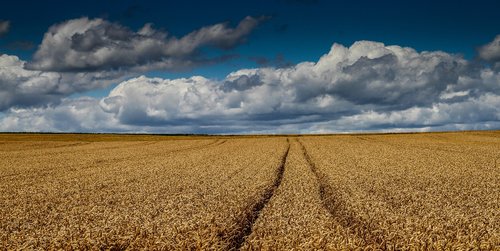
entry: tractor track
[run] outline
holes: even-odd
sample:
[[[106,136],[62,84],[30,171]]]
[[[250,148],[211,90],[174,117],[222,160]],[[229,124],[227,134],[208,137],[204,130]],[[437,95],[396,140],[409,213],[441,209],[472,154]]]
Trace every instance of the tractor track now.
[[[323,206],[329,213],[336,222],[356,235],[365,242],[366,245],[382,246],[384,242],[380,234],[374,234],[377,232],[383,232],[382,230],[377,228],[365,220],[359,217],[353,212],[348,209],[345,202],[342,197],[330,183],[326,175],[319,171],[311,157],[303,144],[300,140],[297,140],[304,156],[309,167],[316,177],[319,187],[319,193]]]
[[[246,239],[252,232],[253,226],[259,217],[262,211],[269,202],[272,197],[277,189],[281,184],[284,174],[286,161],[290,150],[290,143],[287,137],[287,147],[284,153],[281,158],[280,164],[277,170],[275,178],[271,186],[267,187],[262,195],[258,201],[248,206],[248,210],[245,210],[246,213],[242,217],[238,224],[238,228],[239,230],[236,235],[227,238],[231,240],[229,250],[239,250],[243,245]]]

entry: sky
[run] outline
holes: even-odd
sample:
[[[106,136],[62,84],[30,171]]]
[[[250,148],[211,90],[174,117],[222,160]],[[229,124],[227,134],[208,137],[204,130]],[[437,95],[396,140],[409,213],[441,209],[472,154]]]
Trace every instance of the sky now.
[[[84,1],[80,2],[54,1],[47,2],[18,0],[2,3],[0,10],[0,131],[15,132],[94,132],[248,134],[375,132],[472,130],[500,129],[500,22],[498,1],[355,1],[293,0],[250,1]]]

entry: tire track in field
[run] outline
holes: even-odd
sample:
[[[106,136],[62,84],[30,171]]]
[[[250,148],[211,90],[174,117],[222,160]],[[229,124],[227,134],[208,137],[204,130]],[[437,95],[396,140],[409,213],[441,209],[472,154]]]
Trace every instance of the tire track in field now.
[[[287,147],[285,153],[282,155],[279,167],[278,167],[275,179],[272,185],[266,188],[264,192],[260,198],[256,203],[251,204],[246,212],[238,223],[238,230],[236,235],[227,237],[231,242],[228,250],[239,250],[242,246],[246,239],[252,232],[253,226],[259,217],[263,209],[268,203],[274,194],[276,190],[280,185],[283,178],[284,173],[285,169],[285,165],[288,155],[290,148],[290,143],[287,137]]]
[[[342,198],[342,197],[330,183],[326,175],[319,171],[305,147],[301,141],[297,140],[304,156],[309,167],[316,177],[319,185],[319,189],[320,197],[324,207],[331,215],[336,222],[366,242],[366,245],[372,245],[379,246],[384,243],[382,236],[384,236],[384,231],[377,228],[365,220],[359,217],[353,212],[346,207],[346,203]]]

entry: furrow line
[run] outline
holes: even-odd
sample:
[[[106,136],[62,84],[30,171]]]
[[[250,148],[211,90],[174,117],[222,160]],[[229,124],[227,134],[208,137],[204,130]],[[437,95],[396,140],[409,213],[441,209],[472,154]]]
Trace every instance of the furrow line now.
[[[247,212],[241,219],[238,225],[240,226],[237,234],[230,239],[232,239],[231,244],[229,250],[239,250],[242,246],[246,239],[252,232],[253,226],[259,217],[261,212],[268,203],[272,197],[276,190],[280,185],[282,181],[285,169],[285,165],[288,155],[290,148],[290,143],[287,137],[287,148],[285,152],[281,158],[281,161],[277,171],[276,177],[272,185],[267,188],[266,189],[260,199],[255,203],[249,206],[249,209],[245,211]]]
[[[329,212],[333,219],[343,227],[347,229],[361,239],[366,242],[365,245],[371,245],[378,246],[382,245],[384,241],[381,234],[374,234],[384,232],[372,224],[361,218],[347,208],[346,203],[342,198],[342,197],[330,183],[326,175],[320,171],[319,171],[311,157],[303,144],[300,140],[297,140],[309,167],[316,177],[319,185],[319,191],[321,200],[324,208]]]

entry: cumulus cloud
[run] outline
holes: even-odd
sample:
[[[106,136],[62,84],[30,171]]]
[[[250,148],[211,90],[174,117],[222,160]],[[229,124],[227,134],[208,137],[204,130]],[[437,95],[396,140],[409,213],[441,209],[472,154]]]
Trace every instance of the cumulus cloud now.
[[[43,41],[34,55],[32,61],[27,64],[28,69],[60,72],[69,71],[97,71],[123,69],[134,70],[147,70],[156,69],[173,70],[191,67],[209,62],[211,60],[200,56],[199,49],[208,46],[227,50],[243,42],[251,32],[264,18],[245,17],[235,28],[229,27],[229,23],[221,23],[200,28],[182,37],[178,38],[160,30],[153,28],[152,24],[145,24],[139,31],[134,31],[124,26],[101,19],[91,19],[85,17],[71,20],[52,26],[44,36]]]
[[[460,56],[438,51],[430,52],[418,52],[411,48],[398,46],[387,46],[381,43],[360,40],[349,47],[336,44],[316,62],[303,62],[287,68],[275,68],[271,67],[239,70],[231,73],[222,80],[209,79],[199,76],[175,79],[150,78],[145,76],[130,79],[121,83],[102,99],[90,99],[86,101],[100,120],[107,121],[93,127],[88,124],[82,127],[83,121],[67,119],[74,125],[57,130],[88,130],[99,129],[109,131],[143,131],[181,133],[191,132],[206,133],[294,133],[350,131],[397,130],[500,129],[500,73],[492,68],[464,59]],[[76,118],[82,108],[71,104],[81,101],[67,99],[61,105],[37,109],[10,110],[1,121],[5,128],[22,128],[22,118],[34,117],[55,119],[54,112],[69,113],[69,118]]]
[[[350,116],[346,116],[334,121],[327,121],[316,124],[309,129],[314,132],[337,131],[353,131],[374,130],[374,129],[387,131],[397,129],[404,129],[415,130],[415,128],[419,128],[425,131],[432,129],[448,130],[459,129],[498,129],[500,125],[500,111],[498,108],[500,104],[500,95],[488,93],[478,97],[473,98],[471,97],[463,101],[454,103],[436,103],[429,107],[414,107],[402,110],[385,112],[381,112],[373,110],[366,111]]]
[[[493,41],[479,48],[479,57],[483,59],[492,62],[496,62],[500,61],[500,35],[497,35]]]
[[[99,100],[91,97],[81,97],[77,98],[63,98],[58,105],[51,105],[44,107],[22,108],[11,108],[5,116],[0,116],[0,131],[15,131],[38,132],[124,132],[145,133],[149,132],[168,133],[184,133],[203,132],[203,126],[183,125],[172,125],[168,127],[159,127],[154,125],[144,125],[136,126],[123,124],[115,117],[101,109],[99,104]],[[210,129],[206,132],[213,132]]]
[[[60,99],[71,94],[105,87],[113,82],[121,80],[126,74],[118,72],[69,73],[65,73],[47,72],[25,69],[26,62],[16,57],[18,56],[0,55],[0,112],[12,107],[27,107],[58,103]]]
[[[8,21],[0,20],[0,37],[4,35],[9,32],[10,26],[10,21]]]
[[[380,42],[359,41],[348,48],[335,43],[330,52],[326,54],[317,62],[304,62],[289,68],[267,68],[245,69],[231,73],[222,81],[216,81],[200,77],[173,80],[142,77],[132,79],[117,86],[108,96],[101,100],[101,107],[106,111],[111,113],[124,124],[137,125],[151,124],[162,125],[189,123],[204,125],[221,124],[246,124],[268,126],[293,123],[315,123],[325,121],[337,121],[371,111],[382,115],[377,117],[389,124],[384,116],[393,112],[410,112],[414,109],[437,109],[441,111],[448,107],[456,108],[458,113],[468,111],[455,105],[484,100],[491,101],[500,93],[500,76],[490,69],[477,69],[461,57],[441,52],[417,52],[413,49],[397,46],[386,46]],[[426,124],[424,120],[415,120],[410,125],[403,122],[408,120],[404,118],[391,124],[397,126],[430,126],[447,123],[452,117],[447,117],[440,123]],[[359,124],[358,128],[380,127],[373,123],[366,127]],[[477,106],[483,108],[489,102],[479,102]],[[465,120],[456,122],[470,121],[474,118],[465,116]],[[448,113],[439,112],[440,118]],[[420,119],[429,113],[421,113]],[[486,119],[482,117],[472,121]],[[482,112],[478,114],[492,114]]]
[[[8,116],[1,119],[0,130],[5,131],[17,131],[20,127],[24,131],[44,131],[51,132],[74,131],[92,131],[105,129],[107,125],[112,124],[115,131],[118,125],[112,122],[112,117],[109,116],[98,107],[97,101],[91,98],[78,98],[76,99],[64,99],[59,105],[54,106],[31,108],[11,108]]]

